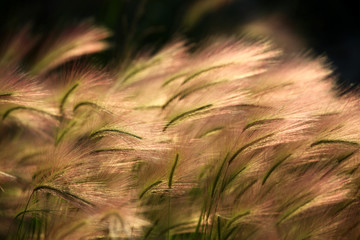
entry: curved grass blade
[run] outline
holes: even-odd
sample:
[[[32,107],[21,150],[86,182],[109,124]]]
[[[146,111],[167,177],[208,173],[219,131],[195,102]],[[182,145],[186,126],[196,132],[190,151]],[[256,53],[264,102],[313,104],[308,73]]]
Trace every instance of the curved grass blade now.
[[[67,237],[74,232],[85,225],[86,225],[86,222],[84,221],[82,221],[78,223],[69,229],[64,233],[57,238],[58,239],[66,239],[66,237]]]
[[[73,122],[69,123],[69,126],[64,129],[57,134],[56,137],[55,141],[55,145],[56,147],[59,143],[60,142],[61,142],[65,135],[69,132],[71,128],[75,126],[76,122],[77,121],[71,121]]]
[[[343,156],[337,159],[338,164],[339,164],[345,160],[351,157],[355,152],[355,151],[351,152],[350,153]]]
[[[229,153],[228,152],[224,159],[216,175],[213,185],[211,193],[211,197],[213,198],[215,194],[215,191],[221,175],[223,169],[228,158]]]
[[[235,159],[240,153],[253,145],[255,145],[255,144],[260,142],[266,139],[271,137],[271,136],[275,135],[275,133],[271,133],[271,134],[266,135],[255,140],[247,144],[246,144],[237,150],[230,159],[229,161],[229,165],[231,164],[234,159],[235,161]]]
[[[244,217],[250,214],[250,210],[249,210],[242,212],[236,215],[229,220],[226,225],[226,228],[228,228],[235,222],[243,217]]]
[[[65,94],[61,100],[59,108],[61,114],[63,115],[64,113],[64,106],[68,98],[73,91],[75,91],[75,90],[79,85],[79,83],[75,83]]]
[[[231,176],[229,178],[226,182],[224,179],[223,184],[221,190],[221,191],[225,191],[224,190],[226,187],[228,185],[242,172],[248,167],[245,166],[242,168],[234,174]]]
[[[215,83],[211,83],[205,84],[201,86],[193,88],[194,87],[190,87],[179,92],[169,99],[162,107],[162,109],[164,109],[173,101],[177,98],[179,98],[181,100],[188,96],[189,95],[197,91],[199,91],[208,87],[213,86],[220,83],[221,82],[217,82]]]
[[[178,163],[179,158],[179,154],[176,154],[175,160],[171,169],[169,177],[168,186],[170,189],[172,186],[173,176],[177,165]]]
[[[155,222],[149,229],[145,234],[143,240],[146,240],[150,235],[154,229],[157,224],[159,223],[159,219],[158,218]]]
[[[85,102],[81,102],[77,104],[74,106],[73,111],[74,112],[79,108],[83,106],[89,106],[97,109],[101,109],[101,107],[95,103],[87,101],[83,101]]]
[[[298,210],[309,203],[315,199],[311,199],[306,201],[305,201],[301,204],[293,208],[284,214],[281,218],[276,224],[278,225],[290,218],[291,218],[291,216],[295,215]]]
[[[28,213],[46,213],[55,212],[58,210],[44,209],[35,209],[33,210],[25,210],[18,213],[14,218],[17,219],[19,217]]]
[[[162,87],[164,87],[177,79],[182,77],[188,74],[186,73],[179,73],[181,74],[177,74],[167,79],[162,85]]]
[[[354,146],[359,146],[359,143],[353,141],[349,141],[336,139],[322,139],[324,140],[320,140],[315,142],[310,145],[310,147],[312,147],[322,144],[342,144]]]
[[[284,118],[274,118],[270,119],[264,119],[256,121],[253,122],[246,125],[243,129],[243,131],[244,131],[254,126],[259,125],[266,124],[278,121],[284,120]]]
[[[19,110],[26,110],[35,112],[49,116],[57,120],[60,118],[57,115],[49,113],[49,112],[42,110],[31,107],[22,106],[18,106],[9,109],[4,113],[2,118],[4,119],[8,117],[12,112]]]
[[[159,236],[163,235],[169,231],[173,229],[174,229],[188,225],[195,223],[195,221],[188,221],[190,222],[186,222],[173,225],[168,227],[161,232],[160,233],[159,235],[161,235]]]
[[[175,123],[176,122],[181,120],[185,118],[198,113],[203,110],[207,109],[213,106],[212,104],[209,104],[204,106],[188,111],[183,113],[175,117],[168,122],[163,129],[163,131],[166,131],[168,127]]]
[[[203,207],[201,210],[201,211],[199,219],[197,223],[197,225],[195,231],[195,237],[198,235],[200,228],[202,220],[204,214],[205,212]]]
[[[62,198],[63,199],[72,203],[76,202],[77,204],[94,207],[96,206],[92,203],[88,201],[73,194],[66,191],[63,191],[54,187],[49,186],[45,185],[41,185],[34,188],[33,192],[36,192],[42,190],[52,193]]]
[[[253,185],[259,180],[256,179],[252,181],[245,187],[237,194],[235,199],[239,199],[241,195],[242,195]]]
[[[83,23],[78,25],[73,28],[66,31],[59,35],[57,40],[55,39],[48,39],[53,40],[53,44],[47,45],[45,43],[45,48],[41,49],[42,54],[38,58],[32,66],[29,72],[33,75],[43,74],[46,73],[62,64],[66,63],[68,61],[81,56],[98,52],[104,50],[110,46],[103,40],[111,35],[105,28],[94,27],[87,23]]]
[[[223,129],[225,128],[223,127],[218,127],[211,129],[198,136],[197,138],[202,138],[210,135],[222,130]]]
[[[137,67],[132,70],[123,78],[122,83],[124,83],[128,81],[128,80],[136,75],[141,72],[147,69],[160,61],[161,60],[157,59],[147,64],[142,65],[144,66]]]
[[[188,77],[182,82],[182,85],[190,81],[198,76],[202,74],[210,71],[216,69],[221,68],[232,64],[230,63],[226,63],[228,64],[225,64],[214,66],[204,69],[203,69],[192,74]]]
[[[91,137],[96,137],[96,135],[99,135],[106,132],[114,132],[127,135],[138,139],[144,139],[141,137],[136,135],[119,129],[111,128],[103,128],[105,129],[101,129],[93,132],[88,136]]]
[[[0,93],[0,98],[3,97],[9,97],[13,95],[12,93]]]
[[[139,199],[140,199],[150,190],[156,186],[162,183],[163,181],[161,180],[159,180],[155,182],[150,185],[144,189],[140,195],[139,194]]]
[[[280,160],[271,167],[264,177],[262,183],[262,185],[264,185],[266,181],[274,170],[283,162],[291,156],[291,154],[288,154],[288,155]]]
[[[106,153],[121,152],[126,152],[133,151],[136,149],[132,148],[105,148],[101,149],[97,149],[90,152],[90,154]]]
[[[242,110],[246,109],[247,110],[252,109],[256,109],[269,110],[274,108],[270,106],[259,105],[257,104],[234,104],[236,105],[231,105],[224,108],[225,109],[234,109],[236,111]]]
[[[225,240],[229,239],[230,236],[234,233],[237,228],[238,227],[233,227],[233,229],[232,227],[230,231],[228,231],[228,232],[224,239]]]

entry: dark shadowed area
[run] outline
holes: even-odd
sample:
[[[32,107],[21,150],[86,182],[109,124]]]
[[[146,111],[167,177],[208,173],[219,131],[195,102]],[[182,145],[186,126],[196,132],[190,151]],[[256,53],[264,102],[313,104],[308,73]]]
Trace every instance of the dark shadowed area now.
[[[292,1],[278,0],[273,1],[257,0],[216,0],[200,1],[178,0],[96,0],[92,1],[82,0],[73,1],[67,0],[59,1],[55,0],[23,1],[1,1],[0,5],[2,32],[14,31],[22,27],[26,24],[30,24],[34,32],[41,33],[48,32],[59,26],[67,26],[86,19],[92,19],[95,23],[105,26],[113,32],[112,41],[114,45],[113,50],[101,55],[103,60],[108,60],[114,57],[125,56],[136,53],[140,49],[154,48],[158,49],[176,36],[184,37],[195,43],[214,35],[240,35],[247,24],[260,21],[266,29],[277,36],[288,31],[302,41],[301,49],[311,49],[317,55],[326,55],[333,64],[336,73],[340,75],[340,80],[347,85],[360,82],[360,73],[357,57],[360,53],[360,31],[357,25],[358,15],[355,5],[348,2],[335,0],[326,1],[296,0]]]

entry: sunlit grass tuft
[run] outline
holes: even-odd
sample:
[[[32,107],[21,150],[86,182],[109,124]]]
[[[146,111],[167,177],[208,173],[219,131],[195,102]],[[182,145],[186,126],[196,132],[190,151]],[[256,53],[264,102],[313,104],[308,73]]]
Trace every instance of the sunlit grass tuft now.
[[[21,70],[21,59],[26,57],[35,41],[27,28],[14,37],[15,41],[1,47],[7,50],[0,55],[0,239],[357,239],[360,234],[359,186],[360,182],[359,144],[360,140],[358,97],[350,93],[339,98],[334,90],[331,72],[322,59],[311,59],[305,56],[291,57],[273,48],[269,42],[225,41],[214,42],[210,47],[189,54],[181,42],[170,44],[152,56],[142,56],[121,68],[100,69],[95,66],[69,61],[81,56],[106,49],[108,45],[104,40],[109,34],[107,30],[87,24],[81,24],[52,37],[33,53],[37,57]],[[21,45],[32,39],[22,50]]]

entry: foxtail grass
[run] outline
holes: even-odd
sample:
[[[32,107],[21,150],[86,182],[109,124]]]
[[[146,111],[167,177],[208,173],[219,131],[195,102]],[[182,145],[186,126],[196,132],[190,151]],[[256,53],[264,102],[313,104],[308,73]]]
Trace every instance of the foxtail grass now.
[[[0,53],[0,239],[306,239],[356,239],[360,237],[359,203],[360,166],[359,157],[360,127],[359,97],[352,92],[339,96],[329,64],[323,58],[312,58],[305,55],[291,56],[274,48],[269,41],[223,40],[190,54],[182,42],[172,43],[156,53],[137,57],[120,67],[102,69],[72,61],[81,56],[104,50],[109,46],[105,39],[110,35],[106,29],[85,23],[56,34],[30,52],[30,43],[23,50],[20,46],[32,38],[29,30],[23,30],[9,46],[11,52]],[[22,59],[31,56],[35,57],[24,66]]]

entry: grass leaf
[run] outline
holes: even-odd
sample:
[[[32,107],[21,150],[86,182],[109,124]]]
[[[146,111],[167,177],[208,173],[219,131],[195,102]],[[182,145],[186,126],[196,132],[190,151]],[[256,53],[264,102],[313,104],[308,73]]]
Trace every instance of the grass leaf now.
[[[183,119],[191,116],[211,107],[212,107],[212,104],[208,104],[198,108],[185,112],[177,116],[172,119],[164,126],[163,131],[165,132],[169,126],[170,127],[173,124]]]
[[[168,187],[171,188],[174,174],[176,167],[178,163],[179,158],[179,154],[176,154],[175,160],[172,166],[169,176]]]
[[[139,200],[140,199],[150,190],[163,182],[162,180],[159,180],[151,184],[143,190],[139,196]]]

